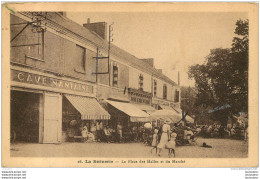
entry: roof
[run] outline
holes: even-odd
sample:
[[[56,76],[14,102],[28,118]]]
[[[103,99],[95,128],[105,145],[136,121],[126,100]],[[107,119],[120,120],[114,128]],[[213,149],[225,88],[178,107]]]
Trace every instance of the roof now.
[[[108,49],[108,42],[95,33],[91,31],[79,24],[60,14],[61,13],[53,12],[48,12],[47,15],[47,25],[49,26],[58,25],[60,29],[61,28],[65,30],[68,30],[69,32],[75,34],[73,35],[81,36],[81,39],[84,39],[94,44],[99,47],[103,48]],[[117,56],[119,56],[121,60],[131,64],[131,66],[138,68],[143,71],[145,71],[148,73],[152,73],[152,75],[172,85],[177,86],[177,84],[172,80],[168,77],[164,75],[156,69],[146,62],[138,58],[124,50],[118,47],[111,43],[111,53]],[[31,13],[27,12],[22,12],[20,13],[28,17],[31,17]]]

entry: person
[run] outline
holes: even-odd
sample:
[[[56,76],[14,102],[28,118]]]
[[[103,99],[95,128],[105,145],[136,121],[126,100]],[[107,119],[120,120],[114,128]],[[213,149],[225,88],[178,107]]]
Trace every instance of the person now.
[[[165,148],[165,144],[168,142],[169,138],[170,127],[169,123],[170,125],[170,121],[168,118],[164,123],[162,127],[162,133],[161,137],[160,142],[157,146],[158,150],[159,150],[158,152],[158,156],[160,156],[160,154],[163,148]]]
[[[95,135],[93,133],[89,132],[87,136],[87,142],[95,142],[96,140],[95,139]]]
[[[171,132],[170,139],[166,144],[166,148],[168,149],[168,156],[171,157],[173,153],[174,157],[175,157],[175,148],[176,144],[175,139],[176,141],[177,134],[173,132],[172,134]]]
[[[121,142],[123,137],[122,134],[123,136],[122,131],[122,126],[120,122],[117,124],[117,131],[119,138],[119,142]]]
[[[96,140],[96,128],[97,130],[95,123],[93,122],[91,124],[90,131],[94,136]]]
[[[139,126],[137,130],[138,135],[137,133],[138,137],[138,142],[142,142],[143,137],[143,133],[144,129],[143,131],[143,126]]]
[[[235,136],[236,132],[235,127],[232,127],[231,130],[230,134],[231,132],[231,136]]]
[[[87,126],[84,126],[81,132],[83,139],[84,142],[88,141],[87,140],[88,135],[88,131]]]
[[[101,133],[102,135],[101,131],[102,133],[100,126],[100,124],[97,120],[96,125],[96,139],[99,143],[101,140]]]
[[[157,150],[158,138],[158,129],[155,129],[154,132],[152,141],[152,145],[151,154],[154,148],[155,150],[156,148],[156,152],[157,154]]]
[[[132,129],[133,137],[133,139],[136,143],[138,140],[138,131],[137,126],[133,126]]]
[[[164,124],[160,123],[160,126],[158,128],[158,141],[162,140],[161,139],[162,131],[162,125]]]
[[[193,140],[194,142],[194,134],[191,129],[191,128],[188,127],[187,130],[186,135],[187,133],[187,141],[190,145],[192,142]]]
[[[151,142],[149,139],[152,128],[152,124],[149,122],[148,122],[144,124],[144,129],[143,138],[144,144],[150,145],[148,144],[150,143],[151,145],[150,141]]]
[[[104,131],[104,133],[105,137],[104,135],[105,142],[106,142],[110,143],[111,141],[111,133],[108,126],[105,126]]]
[[[208,126],[207,130],[207,134],[210,138],[211,136],[212,128],[213,128],[211,124],[210,126]]]

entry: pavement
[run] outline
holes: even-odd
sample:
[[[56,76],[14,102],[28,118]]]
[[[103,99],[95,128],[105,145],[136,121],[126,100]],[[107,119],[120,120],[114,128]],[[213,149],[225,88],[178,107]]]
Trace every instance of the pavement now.
[[[155,150],[151,154],[151,147],[145,145],[141,143],[81,143],[79,142],[71,143],[65,142],[67,143],[55,144],[49,144],[27,143],[17,143],[11,144],[11,157],[93,157],[126,158],[155,158],[160,157],[155,154]],[[176,158],[242,158],[247,157],[248,153],[248,143],[240,140],[224,139],[212,139],[198,138],[197,144],[189,146],[177,146],[175,150]],[[161,158],[164,158],[168,157],[168,150],[164,149],[161,154]],[[207,144],[212,146],[212,148],[207,148],[201,147],[203,142],[206,142]]]

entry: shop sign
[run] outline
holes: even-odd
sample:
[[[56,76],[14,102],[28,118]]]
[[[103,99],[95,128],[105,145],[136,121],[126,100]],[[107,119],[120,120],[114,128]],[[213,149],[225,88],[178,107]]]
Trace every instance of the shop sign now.
[[[75,91],[79,92],[92,93],[93,93],[93,86],[64,80],[56,78],[49,77],[41,75],[25,72],[18,71],[14,70],[11,70],[11,80],[13,81],[36,85],[49,87],[63,89]]]
[[[208,113],[216,112],[217,111],[229,108],[232,107],[228,104],[225,105],[221,106],[220,106],[208,111]]]

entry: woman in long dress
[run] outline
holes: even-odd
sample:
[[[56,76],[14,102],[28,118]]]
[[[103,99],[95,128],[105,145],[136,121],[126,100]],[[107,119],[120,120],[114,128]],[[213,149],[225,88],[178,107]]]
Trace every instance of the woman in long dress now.
[[[162,133],[161,137],[160,142],[157,147],[158,151],[158,156],[160,156],[160,154],[163,148],[165,148],[166,143],[169,141],[170,129],[170,121],[168,120],[166,120],[163,125],[162,128]]]

